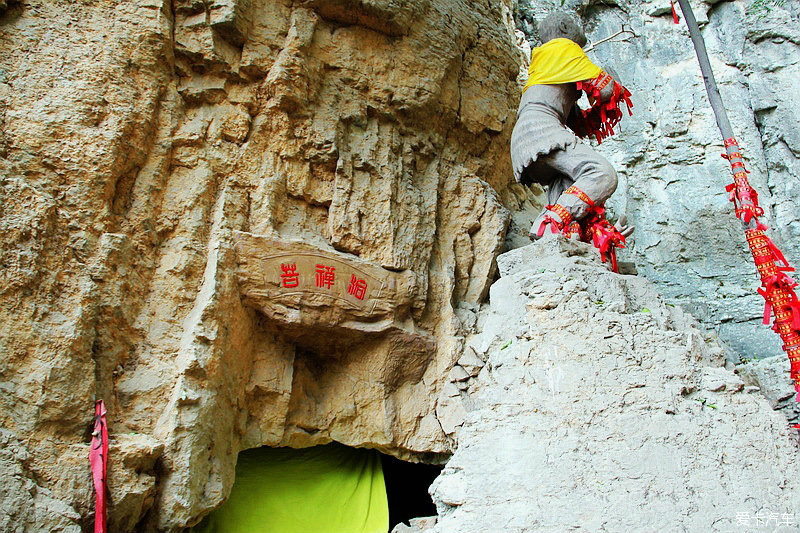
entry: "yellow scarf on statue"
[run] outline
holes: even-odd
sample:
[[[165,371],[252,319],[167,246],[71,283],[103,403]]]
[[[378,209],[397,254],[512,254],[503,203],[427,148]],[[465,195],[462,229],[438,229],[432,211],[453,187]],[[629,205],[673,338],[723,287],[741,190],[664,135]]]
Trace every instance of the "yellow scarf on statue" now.
[[[593,64],[583,50],[577,43],[565,38],[558,38],[550,41],[532,51],[529,72],[529,78],[522,92],[532,85],[549,85],[574,82],[596,78],[601,72],[601,68]]]

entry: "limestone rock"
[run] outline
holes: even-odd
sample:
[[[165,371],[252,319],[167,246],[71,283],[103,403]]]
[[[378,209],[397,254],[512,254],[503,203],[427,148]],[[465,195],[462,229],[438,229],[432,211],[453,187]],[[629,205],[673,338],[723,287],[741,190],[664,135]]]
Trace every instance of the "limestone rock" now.
[[[459,365],[455,365],[448,374],[449,381],[457,382],[464,381],[468,380],[471,376],[463,367]]]
[[[401,523],[395,526],[391,533],[424,533],[434,527],[438,518],[434,517],[422,517],[420,518],[415,518],[410,520],[408,525]]]
[[[75,510],[47,488],[42,486],[31,474],[28,466],[31,456],[24,442],[16,439],[10,431],[3,428],[0,432],[0,474],[4,481],[0,489],[0,529],[11,532],[22,531],[34,531],[40,529],[42,523],[55,530],[70,533],[81,533],[81,528],[79,524],[80,517]]]
[[[435,525],[437,521],[437,517],[433,516],[423,517],[414,518],[409,521],[409,525],[413,528],[414,527],[421,531],[431,528]]]
[[[614,274],[601,264],[593,247],[555,237],[503,254],[498,260],[504,276],[491,287],[490,302],[480,313],[481,335],[495,335],[507,340],[489,351],[487,366],[469,390],[469,412],[456,434],[458,448],[431,489],[440,516],[434,532],[509,532],[585,530],[630,531],[738,531],[745,514],[753,527],[757,517],[774,516],[790,525],[779,531],[796,531],[800,492],[797,436],[781,415],[773,411],[760,395],[747,393],[739,376],[724,368],[720,352],[703,335],[696,321],[660,297],[652,284],[642,278]],[[511,336],[508,325],[524,324]]]
[[[469,377],[475,377],[484,366],[485,362],[482,360],[471,349],[465,351],[458,361],[458,366],[464,369],[468,373]]]
[[[137,524],[154,503],[157,494],[155,464],[163,452],[164,444],[146,435],[128,434],[116,436],[109,445],[109,471],[108,475],[110,494],[109,502],[112,502],[114,511],[108,523],[109,530],[118,531],[134,530]]]
[[[300,241],[284,241],[256,235],[236,232],[237,278],[244,302],[254,307],[275,324],[278,336],[319,353],[331,352],[347,344],[386,337],[400,340],[404,343],[402,358],[406,359],[405,367],[412,368],[413,354],[423,352],[425,365],[434,353],[436,344],[429,334],[406,328],[417,289],[415,277],[410,271],[396,273],[348,255],[308,245]]]
[[[736,366],[736,371],[745,384],[756,388],[768,401],[773,408],[783,413],[791,423],[800,423],[800,404],[795,399],[796,394],[790,377],[790,367],[788,359],[784,354],[771,357],[747,362]]]
[[[534,193],[510,183],[509,138],[515,115],[519,66],[509,0],[470,4],[457,0],[395,1],[137,0],[122,2],[0,2],[0,353],[0,424],[24,461],[4,456],[2,470],[14,477],[1,492],[2,523],[74,532],[92,520],[93,500],[86,456],[95,397],[105,399],[112,441],[109,521],[116,531],[181,531],[223,501],[231,488],[238,451],[255,446],[309,446],[334,441],[376,448],[399,457],[442,461],[455,445],[437,418],[437,401],[491,283],[514,209],[514,232],[533,216]],[[364,296],[376,305],[374,315],[311,300],[255,302],[253,277],[264,273],[264,265],[244,264],[235,248],[243,235],[298,243],[387,280],[402,280],[396,291]],[[314,302],[330,310],[315,315]]]

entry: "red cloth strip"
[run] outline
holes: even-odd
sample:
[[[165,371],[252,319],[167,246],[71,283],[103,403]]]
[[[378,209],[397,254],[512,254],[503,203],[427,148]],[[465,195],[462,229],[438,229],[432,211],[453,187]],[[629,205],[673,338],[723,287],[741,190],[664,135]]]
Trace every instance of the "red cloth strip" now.
[[[552,233],[559,233],[560,229],[560,223],[551,217],[549,216],[545,216],[537,232],[537,236],[539,237],[543,236],[546,227],[549,223]]]
[[[108,452],[108,431],[106,417],[106,409],[102,400],[98,400],[95,404],[95,411],[94,426],[90,448],[89,457],[95,494],[95,510],[94,533],[106,533],[106,491]]]
[[[625,248],[625,237],[605,218],[605,208],[602,206],[596,206],[589,209],[587,216],[581,221],[581,225],[585,228],[584,241],[591,239],[592,244],[598,249],[602,262],[610,261],[613,272],[618,272],[618,266],[616,254],[616,248]]]
[[[597,84],[597,89],[601,90],[605,88],[607,85],[613,81],[613,78],[605,72],[601,72],[601,75],[597,77],[600,78],[600,76],[603,76],[602,80]]]
[[[585,91],[592,105],[590,109],[581,111],[579,119],[581,130],[587,136],[593,134],[599,143],[609,136],[614,134],[614,127],[621,121],[623,114],[621,108],[623,103],[627,106],[629,115],[632,115],[632,102],[630,98],[631,92],[610,77],[605,72],[601,72],[599,76],[594,79],[576,82],[577,89]],[[611,98],[605,103],[601,102],[601,89],[613,81],[613,89]]]
[[[558,215],[561,220],[561,228],[568,226],[572,222],[573,218],[572,214],[564,207],[559,204],[546,205],[546,209]]]
[[[565,194],[569,194],[576,195],[579,199],[587,204],[590,208],[595,206],[595,204],[587,194],[579,188],[573,185],[566,189]]]
[[[545,228],[549,223],[552,233],[557,233],[562,232],[569,227],[573,219],[572,214],[565,208],[559,204],[545,205],[545,209],[552,212],[560,217],[561,221],[558,221],[549,215],[545,216],[537,232],[537,236],[540,237],[544,234]]]
[[[562,230],[562,233],[565,237],[570,238],[574,235],[581,236],[581,230],[580,226],[578,222],[574,220]]]

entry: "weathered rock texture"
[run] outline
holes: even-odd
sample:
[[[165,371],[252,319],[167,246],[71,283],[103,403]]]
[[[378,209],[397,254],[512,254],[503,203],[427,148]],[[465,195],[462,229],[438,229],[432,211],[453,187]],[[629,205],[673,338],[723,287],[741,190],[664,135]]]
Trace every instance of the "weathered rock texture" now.
[[[453,448],[434,411],[446,374],[460,354],[465,327],[474,322],[474,308],[485,295],[514,210],[523,221],[536,213],[530,192],[510,183],[508,141],[513,124],[521,56],[515,44],[510,8],[504,1],[267,0],[51,2],[0,2],[0,324],[0,421],[3,428],[0,476],[13,480],[2,487],[0,530],[78,531],[92,520],[87,447],[94,398],[106,399],[112,436],[110,529],[114,531],[174,531],[192,523],[223,500],[232,483],[236,456],[241,449],[263,445],[307,446],[335,440],[355,446],[372,446],[402,457],[440,459]],[[310,330],[301,347],[240,286],[242,262],[234,247],[239,232],[265,239],[302,242],[324,255],[415,281],[403,297],[397,336],[380,331],[344,342],[335,334]]]
[[[779,337],[760,323],[764,300],[756,294],[759,280],[738,221],[723,187],[732,181],[728,164],[722,157],[722,141],[706,96],[697,61],[685,24],[674,25],[668,1],[519,0],[518,24],[529,32],[535,47],[536,20],[541,20],[551,8],[576,9],[585,20],[591,42],[618,32],[623,24],[634,32],[625,41],[601,44],[589,54],[601,66],[611,66],[633,93],[634,115],[623,120],[621,133],[603,143],[599,150],[610,159],[620,174],[620,187],[609,204],[616,213],[625,213],[637,229],[631,248],[622,256],[637,263],[639,273],[656,283],[660,291],[672,303],[683,306],[719,335],[731,349],[730,360],[758,358],[781,353]],[[800,2],[765,2],[771,11],[750,11],[751,0],[690,2],[701,25],[720,89],[750,171],[750,180],[759,193],[773,237],[795,266],[800,265],[800,210],[796,207],[800,192],[800,102],[795,88],[800,72]]]
[[[463,336],[475,326],[477,306],[486,295],[499,251],[525,243],[527,229],[541,202],[533,192],[512,184],[508,147],[523,65],[506,0],[301,0],[142,0],[81,2],[0,0],[0,421],[1,529],[78,531],[92,522],[91,487],[86,457],[94,398],[107,401],[111,433],[111,531],[176,531],[222,502],[231,485],[237,452],[261,444],[304,446],[330,441],[375,447],[402,457],[440,459],[453,450],[453,436],[466,410],[459,398],[484,365],[483,354],[463,351]],[[708,187],[728,174],[718,153],[687,38],[651,3],[580,2],[595,39],[616,28],[623,7],[638,36],[626,44],[598,49],[596,57],[617,67],[625,83],[636,89],[636,115],[621,136],[605,144],[624,179],[617,211],[625,210],[640,228],[633,256],[672,299],[694,309],[713,325],[758,315],[755,279],[721,187]],[[754,179],[787,247],[799,231],[789,195],[797,186],[797,138],[787,131],[797,67],[796,5],[738,27],[743,2],[720,2],[710,9],[707,33],[727,98],[754,102],[750,109],[739,108],[743,145],[751,150]],[[270,279],[245,285],[252,272],[235,244],[239,237],[301,243],[339,264],[410,280],[391,311],[391,326],[363,335],[376,314],[328,316],[330,330],[312,324],[307,337],[288,326],[308,323],[317,296],[299,299],[276,314],[260,298]],[[537,5],[562,8],[558,0],[543,0]],[[723,330],[731,344],[744,336]],[[735,254],[722,246],[737,241]]]
[[[439,512],[438,525],[425,531],[440,533],[604,531],[798,531],[800,495],[797,430],[788,430],[786,419],[730,370],[725,370],[723,350],[697,328],[695,320],[664,301],[649,282],[639,277],[614,275],[601,265],[589,245],[552,238],[502,255],[498,260],[503,277],[491,287],[490,305],[479,314],[478,334],[468,339],[469,349],[488,356],[487,364],[460,399],[467,413],[457,433],[458,448],[431,489]],[[757,528],[756,515],[763,522],[772,516],[769,529]]]
[[[753,387],[758,387],[760,391],[767,399],[773,408],[782,412],[791,423],[800,423],[800,404],[795,400],[796,395],[790,376],[790,365],[786,355],[778,355],[762,359],[749,361],[736,367],[736,371],[746,384]]]

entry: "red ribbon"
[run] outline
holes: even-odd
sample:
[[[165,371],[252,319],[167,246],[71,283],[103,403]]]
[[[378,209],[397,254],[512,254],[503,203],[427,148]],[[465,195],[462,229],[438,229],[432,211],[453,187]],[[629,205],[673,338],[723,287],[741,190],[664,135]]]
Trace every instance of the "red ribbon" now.
[[[549,215],[545,216],[537,232],[537,236],[541,237],[544,233],[546,225],[550,224],[551,232],[555,234],[562,232],[569,238],[571,235],[570,229],[573,218],[572,214],[564,207],[559,204],[553,204],[545,206],[546,210],[558,215],[561,220],[558,221]]]
[[[106,483],[108,452],[108,433],[106,417],[106,409],[102,400],[98,400],[95,404],[95,411],[94,426],[90,448],[89,457],[96,499],[94,533],[106,533]]]
[[[679,24],[680,20],[676,11],[674,3],[674,0],[671,0],[672,17],[675,24]]]
[[[591,108],[581,111],[579,121],[581,125],[580,130],[582,136],[594,135],[598,143],[615,133],[614,128],[624,116],[620,106],[624,103],[627,107],[629,115],[633,114],[631,110],[633,106],[630,91],[620,84],[612,79],[604,71],[597,78],[587,81],[580,81],[576,83],[577,89],[584,91],[592,104]],[[609,83],[613,83],[612,97],[605,103],[601,102],[601,88]]]
[[[553,218],[549,216],[545,216],[538,230],[537,235],[538,237],[542,237],[545,231],[545,227],[549,224],[551,228],[551,232],[555,234],[560,232],[560,223]]]
[[[576,196],[582,201],[587,204],[590,208],[595,207],[594,201],[582,190],[574,185],[572,185],[564,191],[564,194],[571,194]]]
[[[605,218],[605,208],[600,205],[595,205],[588,210],[588,214],[581,222],[582,227],[584,228],[582,241],[587,242],[591,241],[598,250],[603,263],[609,260],[613,271],[618,273],[618,266],[616,254],[616,248],[625,248],[625,237]]]
[[[584,218],[578,222],[572,220],[571,214],[558,204],[545,206],[547,210],[557,213],[562,219],[561,223],[548,215],[544,217],[537,234],[540,238],[544,234],[546,225],[550,225],[552,233],[561,233],[568,238],[577,234],[582,242],[592,242],[599,252],[602,262],[606,262],[610,259],[612,270],[618,273],[618,265],[616,255],[616,248],[625,248],[625,237],[605,218],[605,209],[602,205],[592,204]],[[576,195],[580,198],[585,193],[572,185],[566,192]]]
[[[782,271],[794,271],[794,268],[790,266],[787,260],[780,249],[779,249],[769,237],[764,236],[766,240],[768,248],[772,253],[775,262],[783,263],[784,266],[779,268]]]
[[[612,225],[604,218],[601,220],[595,220],[589,230],[592,235],[592,241],[595,247],[598,248],[602,263],[610,259],[612,270],[618,274],[618,265],[616,255],[616,248],[623,248],[625,244],[625,237]]]

